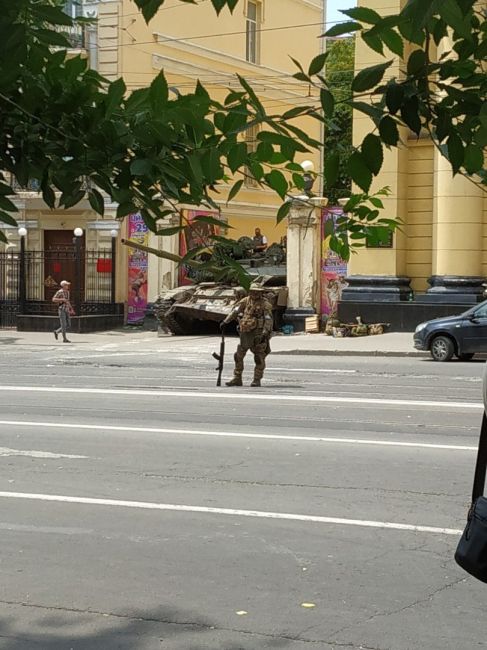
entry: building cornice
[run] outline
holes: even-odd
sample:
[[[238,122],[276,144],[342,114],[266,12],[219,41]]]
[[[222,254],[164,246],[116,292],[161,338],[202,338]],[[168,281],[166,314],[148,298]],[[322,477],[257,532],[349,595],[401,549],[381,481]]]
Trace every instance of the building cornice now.
[[[155,42],[166,49],[175,51],[174,56],[154,52],[152,56],[152,64],[155,69],[163,68],[169,72],[195,78],[208,74],[208,70],[217,70],[221,79],[213,84],[224,87],[240,87],[235,75],[236,67],[241,76],[253,78],[252,84],[254,89],[266,97],[280,99],[290,98],[290,103],[300,103],[307,104],[313,98],[308,96],[309,86],[294,79],[289,72],[263,65],[250,63],[240,57],[180,39],[175,39],[169,35],[154,31]],[[196,58],[201,64],[188,61],[181,61],[181,52]],[[282,81],[284,77],[287,81],[286,89],[282,91]],[[278,78],[281,83],[277,86],[271,82]],[[257,74],[261,77],[258,81],[254,81]],[[225,67],[232,70],[225,71]]]
[[[271,99],[278,99],[294,105],[307,105],[316,98],[308,96],[308,88],[301,84],[295,82],[289,76],[289,85],[283,90],[282,86],[277,86],[263,76],[261,80],[252,79],[252,86],[258,95]],[[195,80],[208,73],[209,66],[183,61],[179,58],[175,58],[160,54],[152,53],[152,67],[156,70],[164,69],[164,72],[191,78]],[[211,82],[211,85],[226,88],[241,88],[235,73],[219,71],[217,80]],[[282,72],[272,75],[275,79],[279,75],[283,76],[287,73]],[[270,70],[259,66],[260,69]]]

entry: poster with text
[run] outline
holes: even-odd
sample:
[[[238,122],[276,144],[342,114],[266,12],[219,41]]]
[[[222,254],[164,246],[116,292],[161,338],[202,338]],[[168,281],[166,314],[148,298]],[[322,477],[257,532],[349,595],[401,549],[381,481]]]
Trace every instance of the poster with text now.
[[[211,257],[211,253],[210,249],[214,243],[212,237],[220,234],[219,228],[213,224],[195,219],[202,216],[207,217],[220,218],[219,214],[215,212],[196,210],[185,211],[186,225],[180,234],[180,239],[179,250],[181,257],[185,257],[189,250],[196,248],[201,248],[200,253],[196,259],[203,261],[207,261]],[[179,271],[179,284],[182,285],[192,284],[192,271],[190,267],[186,265],[181,265]]]
[[[342,209],[338,207],[336,208],[324,208],[322,213],[321,236],[321,314],[327,316],[336,315],[337,311],[338,303],[341,298],[343,289],[346,285],[347,267],[347,263],[334,252],[331,250],[329,245],[331,236],[330,233],[333,232],[337,219],[344,214]]]
[[[147,306],[147,297],[148,253],[133,249],[129,249],[128,262],[128,301],[127,324],[135,324],[140,322],[144,319]],[[146,246],[148,245],[149,231],[143,220],[141,215],[137,213],[129,215],[128,220],[128,239],[132,241]]]

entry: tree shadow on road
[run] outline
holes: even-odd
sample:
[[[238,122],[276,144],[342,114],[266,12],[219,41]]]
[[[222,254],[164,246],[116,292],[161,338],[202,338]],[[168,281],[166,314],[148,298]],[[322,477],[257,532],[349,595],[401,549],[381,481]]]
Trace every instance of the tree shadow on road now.
[[[163,607],[149,611],[134,610],[126,613],[109,613],[33,606],[29,605],[3,605],[0,620],[0,647],[4,650],[160,650],[256,650],[276,650],[288,648],[290,643],[295,647],[301,647],[301,643],[278,636],[267,637],[235,629],[218,629],[215,622],[191,612],[169,607]]]

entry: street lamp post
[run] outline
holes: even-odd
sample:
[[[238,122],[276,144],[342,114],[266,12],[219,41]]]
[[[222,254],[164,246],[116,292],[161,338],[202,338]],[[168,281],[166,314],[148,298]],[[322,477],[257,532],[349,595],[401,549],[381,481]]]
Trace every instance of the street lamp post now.
[[[118,230],[114,229],[110,231],[111,239],[111,302],[113,306],[115,303],[116,281],[116,239],[118,235]]]
[[[27,231],[25,227],[20,227],[18,230],[18,234],[20,237],[20,253],[19,294],[19,312],[22,316],[25,312],[26,292],[26,280],[25,257],[25,238],[27,234]]]
[[[78,227],[74,229],[75,243],[75,251],[76,273],[75,301],[78,316],[82,315],[81,314],[81,247],[81,239],[83,235],[83,230]]]

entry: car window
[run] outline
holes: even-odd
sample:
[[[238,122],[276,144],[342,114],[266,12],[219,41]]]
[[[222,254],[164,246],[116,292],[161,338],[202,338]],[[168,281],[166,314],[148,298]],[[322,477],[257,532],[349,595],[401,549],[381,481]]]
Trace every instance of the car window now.
[[[484,305],[480,307],[474,312],[474,317],[479,318],[487,318],[487,305]]]

